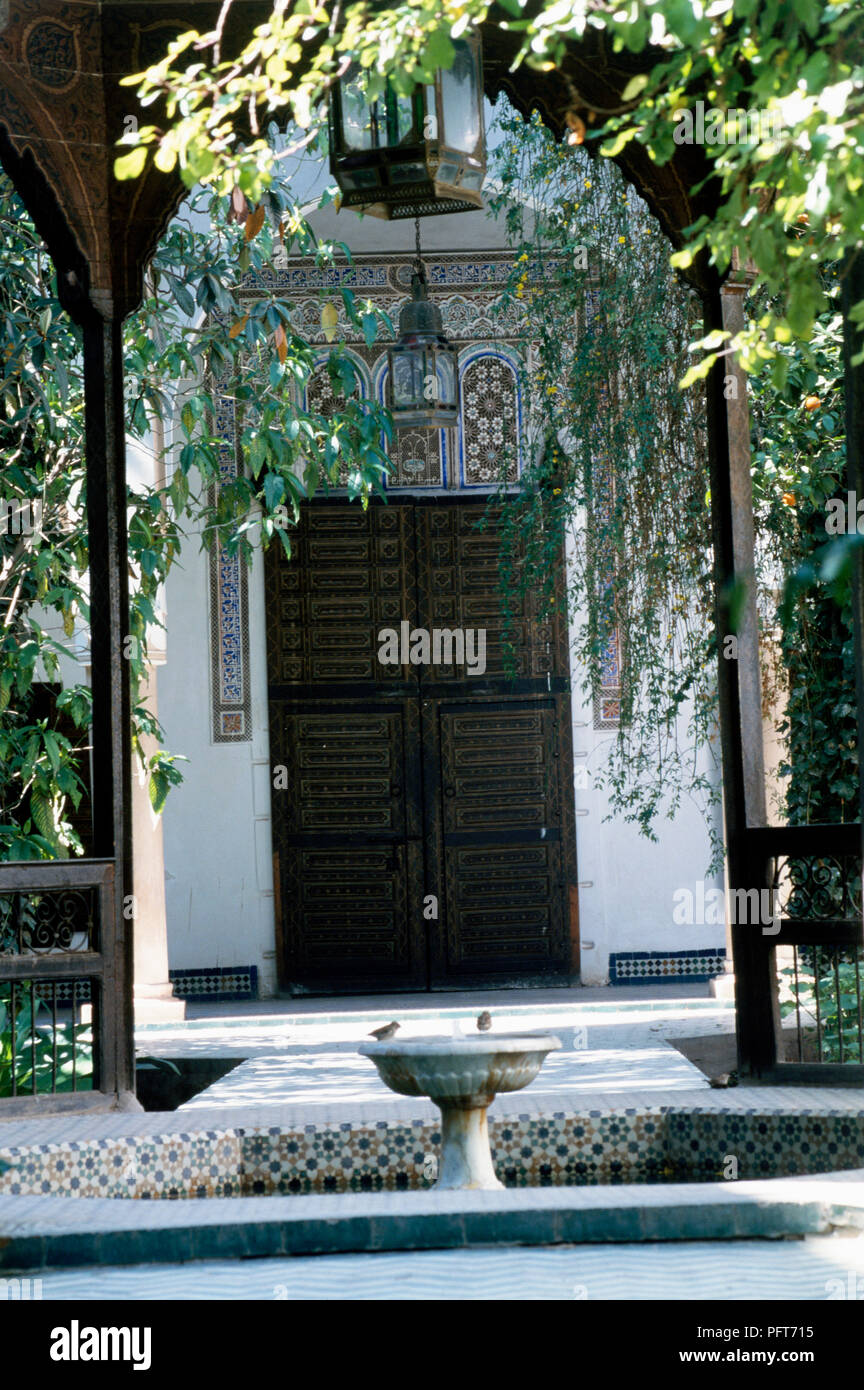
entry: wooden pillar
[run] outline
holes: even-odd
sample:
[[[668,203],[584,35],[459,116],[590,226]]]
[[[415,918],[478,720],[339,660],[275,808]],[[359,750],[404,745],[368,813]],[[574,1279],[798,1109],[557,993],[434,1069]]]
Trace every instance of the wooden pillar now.
[[[741,682],[738,661],[723,656],[733,636],[741,653],[741,634],[732,630],[731,609],[738,582],[746,583],[746,569],[752,570],[752,498],[750,504],[749,449],[745,484],[741,475],[745,465],[742,449],[730,450],[730,426],[725,380],[728,373],[725,358],[714,364],[707,380],[708,443],[714,559],[715,615],[718,649],[718,698],[723,771],[723,794],[728,885],[731,890],[768,887],[764,865],[755,860],[748,842],[748,808],[758,815],[760,808],[756,779],[761,757],[750,744],[753,719],[753,668]],[[758,924],[732,924],[731,932],[736,981],[736,1023],[739,1070],[744,1077],[759,1077],[775,1064],[778,1018],[775,952]],[[722,295],[719,283],[705,295],[705,325],[707,333],[724,327]],[[760,699],[757,749],[762,747],[761,703]],[[754,629],[749,640],[752,660]],[[764,817],[764,774],[761,808]],[[745,752],[745,726],[748,732],[748,746]]]
[[[728,458],[732,520],[732,537],[735,581],[745,589],[738,599],[737,656],[733,662],[737,668],[741,729],[745,813],[747,826],[761,826],[767,823],[758,614],[754,555],[755,545],[747,375],[736,358],[728,358],[723,370],[728,437]],[[733,335],[744,329],[743,300],[748,288],[746,278],[739,276],[725,280],[721,290],[723,327]]]
[[[101,935],[106,964],[98,1045],[103,1088],[111,1076],[117,1091],[134,1091],[134,1042],[129,1024],[132,1017],[132,937],[134,906],[132,873],[131,804],[131,744],[129,671],[123,643],[128,633],[129,594],[127,549],[122,327],[119,318],[104,319],[92,310],[83,318],[90,610],[92,693],[92,788],[94,857],[115,860],[112,905],[113,923],[102,922]]]

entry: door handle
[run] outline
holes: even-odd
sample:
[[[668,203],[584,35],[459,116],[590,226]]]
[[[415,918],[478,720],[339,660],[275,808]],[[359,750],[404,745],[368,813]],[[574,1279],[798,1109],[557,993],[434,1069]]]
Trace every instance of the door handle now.
[[[452,785],[448,785],[444,787],[445,796],[452,797],[456,795],[456,788]]]

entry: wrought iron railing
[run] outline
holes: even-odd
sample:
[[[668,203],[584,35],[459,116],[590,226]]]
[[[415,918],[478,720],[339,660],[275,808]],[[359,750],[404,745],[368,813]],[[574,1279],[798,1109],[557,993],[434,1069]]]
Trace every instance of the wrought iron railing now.
[[[754,948],[768,953],[775,994],[770,1022],[774,1040],[761,1069],[763,1079],[789,1083],[864,1084],[864,927],[862,923],[862,873],[861,828],[857,823],[748,829],[746,834],[754,881],[770,884],[774,916],[769,925],[750,928]]]
[[[110,1092],[116,1088],[118,1019],[105,1006],[115,974],[113,951],[106,951],[102,923],[112,921],[115,865],[110,861],[90,860],[0,864],[0,1106],[4,1111],[38,1109],[45,1097],[76,1096],[83,1092]]]

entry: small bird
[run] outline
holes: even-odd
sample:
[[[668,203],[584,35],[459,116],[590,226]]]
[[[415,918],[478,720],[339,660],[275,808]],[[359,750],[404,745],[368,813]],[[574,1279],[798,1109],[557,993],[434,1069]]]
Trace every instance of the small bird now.
[[[737,1086],[738,1082],[737,1071],[730,1073],[723,1073],[709,1079],[709,1083],[712,1088],[724,1088]]]
[[[477,1029],[482,1032],[489,1031],[492,1025],[492,1018],[489,1011],[483,1010],[477,1017],[476,1021]]]
[[[369,1036],[373,1037],[380,1042],[385,1041],[393,1037],[400,1027],[400,1025],[397,1021],[393,1021],[387,1025],[381,1027],[370,1032]]]

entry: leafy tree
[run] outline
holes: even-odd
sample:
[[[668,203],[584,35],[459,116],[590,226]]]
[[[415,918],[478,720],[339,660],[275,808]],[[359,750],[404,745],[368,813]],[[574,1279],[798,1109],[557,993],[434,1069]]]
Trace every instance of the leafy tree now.
[[[304,219],[285,213],[286,200],[277,181],[255,211],[242,199],[200,193],[171,225],[151,265],[144,303],[124,326],[128,436],[156,450],[178,407],[179,458],[171,476],[150,487],[129,487],[129,551],[133,574],[128,659],[134,692],[145,670],[148,633],[159,626],[159,592],[188,535],[249,557],[256,544],[277,537],[290,553],[290,527],[300,500],[348,471],[349,493],[366,501],[388,466],[379,441],[390,426],[380,407],[359,398],[351,362],[337,342],[327,353],[328,366],[346,402],[334,418],[304,407],[302,390],[321,354],[294,330],[290,305],[268,288],[265,272],[277,249],[294,248],[328,263],[337,248],[317,243]],[[3,526],[0,537],[0,859],[27,859],[81,853],[84,846],[73,819],[85,789],[81,771],[88,735],[91,696],[85,681],[68,679],[87,644],[88,596],[83,384],[80,334],[59,306],[52,264],[10,183],[0,178],[0,309],[5,349],[0,364],[0,445],[3,451]],[[141,734],[161,737],[159,725],[135,696],[132,741],[148,772],[151,801],[158,812],[181,775],[177,757],[159,747],[144,759]],[[213,430],[213,385],[217,380],[239,411],[245,468],[230,483],[220,476],[220,440]],[[340,309],[374,338],[381,316],[346,289],[340,295]],[[38,685],[46,681],[63,686],[47,715]]]
[[[836,270],[828,270],[825,287],[828,306],[815,325],[805,356],[794,343],[779,349],[784,359],[784,385],[779,390],[767,365],[751,377],[754,496],[758,540],[765,688],[779,711],[778,731],[784,740],[784,756],[778,772],[787,781],[782,814],[792,823],[858,819],[858,761],[853,629],[846,547],[828,529],[829,500],[842,499],[844,520],[847,508],[843,419],[842,342]]]

